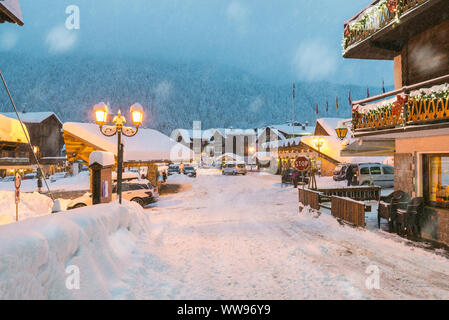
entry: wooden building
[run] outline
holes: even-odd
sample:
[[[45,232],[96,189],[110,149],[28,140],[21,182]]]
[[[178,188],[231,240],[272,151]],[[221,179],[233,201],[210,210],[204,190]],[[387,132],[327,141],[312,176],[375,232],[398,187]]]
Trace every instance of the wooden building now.
[[[25,171],[33,169],[30,159],[30,150],[25,133],[24,133],[19,121],[2,115],[0,113],[0,177],[13,174],[15,170],[21,170]]]
[[[0,23],[3,23],[8,22],[17,24],[21,26],[23,26],[24,25],[22,17],[21,9],[18,0],[4,0],[0,1]]]
[[[66,157],[62,155],[64,140],[62,136],[62,123],[55,113],[51,112],[24,112],[19,113],[20,118],[25,125],[27,129],[31,143],[39,161],[45,174],[52,174],[64,168],[66,160]],[[31,164],[35,165],[36,163],[30,147],[28,145],[25,149],[28,155]],[[16,113],[2,113],[2,115],[13,119],[18,120]]]
[[[124,168],[147,168],[147,178],[154,185],[159,185],[158,180],[158,164],[176,162],[190,162],[193,158],[193,153],[191,149],[177,142],[165,135],[155,130],[141,128],[135,137],[130,137],[123,136],[124,152]],[[71,163],[79,161],[85,164],[89,164],[89,156],[94,151],[104,151],[111,152],[117,159],[117,136],[107,137],[101,133],[98,125],[90,123],[82,123],[68,122],[63,125],[63,135],[66,148],[67,160]]]
[[[395,154],[395,189],[406,191],[412,197],[423,197],[426,205],[422,236],[449,244],[449,40],[449,0],[377,0],[345,23],[343,45],[345,58],[388,60],[394,60],[395,91],[360,101],[353,101],[353,131],[359,145],[381,146],[377,150],[379,154]],[[358,152],[355,148],[351,155],[365,155],[362,147]]]

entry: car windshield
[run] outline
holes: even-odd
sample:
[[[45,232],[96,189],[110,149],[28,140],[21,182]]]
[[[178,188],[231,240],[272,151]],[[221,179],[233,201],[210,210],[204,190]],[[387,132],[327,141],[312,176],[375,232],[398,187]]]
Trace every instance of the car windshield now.
[[[194,168],[192,167],[185,167],[185,170],[194,170]]]

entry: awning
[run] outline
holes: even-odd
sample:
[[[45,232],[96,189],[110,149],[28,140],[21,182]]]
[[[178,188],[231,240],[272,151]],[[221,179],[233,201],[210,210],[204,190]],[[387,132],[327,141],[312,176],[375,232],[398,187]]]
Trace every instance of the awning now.
[[[395,148],[395,140],[393,139],[371,140],[359,138],[341,151],[341,157],[368,156],[394,156]]]
[[[18,0],[3,0],[1,1],[0,2],[0,23],[8,22],[15,23],[21,26],[24,26],[21,9]]]

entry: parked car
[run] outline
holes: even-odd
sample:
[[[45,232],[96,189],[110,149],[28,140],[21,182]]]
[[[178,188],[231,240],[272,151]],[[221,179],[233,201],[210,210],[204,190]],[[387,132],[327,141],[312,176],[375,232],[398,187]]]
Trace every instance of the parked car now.
[[[159,197],[158,189],[148,182],[134,181],[122,183],[122,198],[131,201],[135,202],[144,207],[147,205],[158,201]],[[72,201],[67,207],[68,210],[84,207],[92,205],[92,193],[86,193],[86,194]],[[113,187],[112,199],[115,200],[117,199],[117,188],[116,183]]]
[[[58,172],[51,176],[50,181],[53,183],[57,181],[68,177],[69,175],[69,173],[65,172]]]
[[[37,173],[28,173],[30,174],[25,174],[23,178],[23,180],[30,180],[37,179]]]
[[[239,175],[237,174],[246,175],[247,173],[247,171],[246,164],[243,163],[229,162],[225,164],[222,169],[222,174],[225,175]]]
[[[336,181],[341,181],[346,180],[346,171],[349,166],[349,164],[344,164],[342,165],[338,165],[335,169],[333,175],[333,180]]]
[[[391,166],[378,163],[372,163],[368,164],[358,164],[358,179],[357,181],[359,185],[372,185],[389,188],[394,187],[394,168]]]
[[[7,176],[3,178],[2,182],[10,182],[15,181],[15,176]]]
[[[304,179],[303,173],[293,168],[290,168],[283,173],[281,180],[283,184],[291,184],[295,186],[296,187],[299,183],[303,183],[308,184],[309,182],[309,178],[307,174],[306,175]]]
[[[195,168],[191,166],[187,166],[185,167],[184,168],[183,173],[188,176],[191,177],[196,177],[197,175]]]
[[[169,175],[176,174],[174,173],[180,174],[181,171],[179,165],[171,164],[170,164],[168,168],[168,175]]]

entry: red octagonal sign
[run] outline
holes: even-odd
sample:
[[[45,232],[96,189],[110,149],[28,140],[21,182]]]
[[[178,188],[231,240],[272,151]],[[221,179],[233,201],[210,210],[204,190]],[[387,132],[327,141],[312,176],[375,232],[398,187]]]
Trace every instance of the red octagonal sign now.
[[[300,171],[306,171],[309,169],[310,163],[309,159],[308,158],[304,156],[301,156],[297,158],[295,162],[295,168]]]

